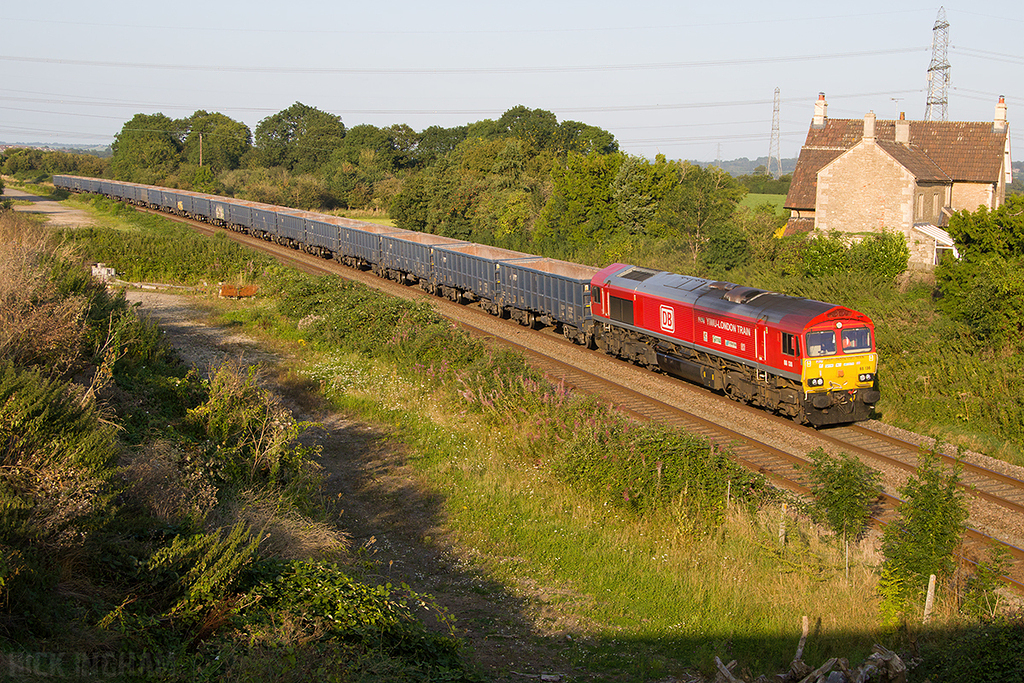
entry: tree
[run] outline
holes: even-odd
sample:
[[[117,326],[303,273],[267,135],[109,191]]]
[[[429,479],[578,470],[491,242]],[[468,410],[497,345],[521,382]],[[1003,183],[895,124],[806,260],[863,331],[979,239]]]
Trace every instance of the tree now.
[[[760,165],[755,168],[753,175],[740,175],[736,177],[737,182],[746,187],[750,193],[761,194],[771,194],[784,195],[788,193],[792,178],[791,175],[784,175],[777,179],[767,174],[766,166]]]
[[[429,169],[414,176],[405,182],[400,192],[394,198],[389,208],[389,213],[397,226],[403,229],[428,232],[431,177],[432,171]]]
[[[887,525],[883,533],[882,549],[883,559],[879,589],[882,596],[882,610],[888,623],[894,624],[920,603],[932,573],[941,578],[949,577],[954,567],[953,553],[960,543],[968,512],[959,484],[960,468],[948,472],[943,470],[935,453],[925,451],[920,454],[916,473],[898,490],[904,501],[898,508],[898,517]]]
[[[935,272],[942,297],[937,305],[952,318],[966,324],[981,344],[989,345],[1009,344],[1018,347],[1024,346],[1024,280],[1019,276],[1024,264],[1024,196],[1012,196],[998,209],[991,211],[984,207],[973,213],[959,211],[951,217],[948,230],[960,252],[960,260],[946,259]]]
[[[810,454],[813,464],[811,471],[813,494],[817,511],[836,535],[842,538],[846,551],[846,573],[848,579],[849,569],[849,539],[858,537],[865,529],[874,503],[882,491],[879,472],[846,453],[836,457],[831,456],[819,447]]]
[[[352,127],[347,130],[344,138],[332,155],[331,164],[336,164],[340,161],[356,166],[364,150],[374,151],[379,159],[393,167],[394,147],[393,140],[386,129],[379,128],[370,124],[361,124]]]
[[[159,113],[153,115],[137,114],[117,133],[111,146],[112,152],[111,168],[116,179],[147,184],[158,184],[176,171],[181,159],[183,122],[177,121]]]
[[[593,153],[586,155],[570,152],[563,163],[556,166],[552,171],[553,192],[541,212],[536,225],[534,239],[560,244],[571,249],[580,246],[589,240],[603,239],[613,232],[618,220],[612,184],[625,158],[623,154],[601,155]]]
[[[441,157],[455,150],[459,143],[466,139],[469,128],[468,126],[460,126],[449,128],[445,128],[438,126],[431,126],[420,133],[414,156],[416,163],[422,166],[433,164]]]
[[[558,127],[555,137],[555,146],[562,152],[573,151],[584,155],[593,152],[601,154],[611,154],[619,151],[619,145],[612,134],[598,127],[589,125],[574,121],[563,121]]]
[[[731,218],[740,199],[745,191],[727,173],[716,167],[706,168],[686,162],[667,162],[659,155],[658,163],[675,167],[675,180],[660,205],[652,224],[652,233],[667,237],[679,237],[688,240],[694,261],[697,261],[709,238],[711,229],[724,224]]]
[[[547,149],[553,144],[558,126],[557,117],[551,112],[540,109],[529,109],[521,104],[505,112],[497,122],[499,129],[506,135],[522,139],[537,149]]]
[[[775,236],[781,234],[787,222],[786,217],[778,213],[775,206],[769,202],[765,202],[752,208],[742,207],[737,210],[733,217],[733,223],[744,235],[750,250],[751,259],[758,263],[767,264],[773,262],[780,248],[780,240]]]
[[[1007,198],[1004,204],[992,211],[983,206],[973,213],[962,211],[957,212],[950,218],[948,232],[954,240],[963,259],[968,261],[992,255],[1010,258],[1024,255],[1024,196],[1016,195]]]
[[[226,170],[232,170],[238,168],[243,157],[252,147],[252,133],[246,125],[219,113],[210,113],[199,109],[185,121],[186,131],[183,146],[183,156],[191,165],[208,167],[214,175]]]
[[[340,117],[297,102],[290,107],[261,121],[255,130],[255,151],[260,162],[267,167],[280,166],[298,173],[313,172],[329,160],[335,149],[341,145],[347,131]]]

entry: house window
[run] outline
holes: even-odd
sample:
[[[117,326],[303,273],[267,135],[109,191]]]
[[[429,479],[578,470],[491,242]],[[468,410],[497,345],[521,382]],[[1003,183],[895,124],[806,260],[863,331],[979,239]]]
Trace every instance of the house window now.
[[[936,244],[934,265],[940,265],[944,260],[956,258],[952,247],[947,247]]]
[[[934,193],[933,198],[932,217],[936,219],[936,223],[939,215],[939,205],[940,197],[939,193]]]
[[[923,193],[917,195],[917,202],[916,219],[919,220],[924,217],[924,197]]]

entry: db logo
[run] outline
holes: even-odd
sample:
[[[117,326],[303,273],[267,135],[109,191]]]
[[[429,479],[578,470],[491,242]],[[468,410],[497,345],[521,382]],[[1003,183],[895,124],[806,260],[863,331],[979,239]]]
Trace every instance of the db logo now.
[[[675,329],[674,318],[674,309],[670,306],[661,305],[660,310],[660,326],[663,331],[671,333],[674,333]]]

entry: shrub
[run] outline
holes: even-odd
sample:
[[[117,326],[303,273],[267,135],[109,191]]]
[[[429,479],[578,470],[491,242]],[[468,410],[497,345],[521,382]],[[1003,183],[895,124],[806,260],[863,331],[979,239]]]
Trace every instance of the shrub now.
[[[297,438],[308,425],[295,421],[290,412],[274,395],[260,385],[260,370],[258,366],[245,366],[238,360],[229,360],[214,370],[209,382],[209,396],[205,402],[189,411],[184,426],[206,444],[203,466],[218,482],[231,486],[270,485],[288,490],[294,500],[316,491],[319,479],[310,449],[298,443]]]
[[[428,632],[420,619],[414,616],[414,610],[433,612],[442,623],[448,623],[448,616],[429,598],[411,591],[406,585],[396,588],[389,584],[373,586],[354,580],[335,564],[322,561],[298,561],[294,562],[262,562],[252,574],[254,584],[242,602],[254,606],[241,615],[254,639],[258,641],[273,631],[271,627],[283,618],[290,618],[295,622],[297,630],[309,640],[332,640],[370,645],[392,656],[414,662],[425,669],[449,670],[453,677],[442,680],[463,680],[465,675],[460,659],[460,644],[450,636]]]
[[[103,481],[110,476],[117,454],[114,427],[100,422],[94,404],[81,401],[81,393],[63,382],[47,378],[41,371],[21,370],[4,363],[0,368],[0,508],[0,541],[14,546],[29,542],[57,543],[65,531],[71,533],[70,541],[86,528],[85,520],[95,514],[104,498]]]
[[[998,346],[1008,345],[1014,348],[1024,348],[1024,280],[1019,276],[1024,264],[1024,257],[1006,257],[996,254],[985,254],[968,261],[946,261],[936,270],[942,296],[937,305],[952,318],[966,324],[978,341],[985,345]]]
[[[963,593],[961,605],[961,610],[965,613],[978,619],[990,619],[996,616],[1001,600],[996,590],[1002,586],[1002,578],[1007,575],[1010,567],[1010,553],[1004,546],[994,546],[990,549],[989,558],[978,563],[973,573],[967,580]]]
[[[898,510],[898,517],[887,525],[883,533],[882,552],[884,557],[879,585],[882,598],[882,613],[887,623],[894,625],[920,603],[932,573],[941,578],[950,577],[954,566],[953,553],[960,543],[968,510],[959,486],[959,468],[947,473],[942,469],[935,453],[922,451],[916,473],[898,491],[904,499]]]
[[[725,224],[716,227],[710,231],[708,240],[700,254],[700,261],[704,268],[711,272],[724,272],[746,264],[751,260],[751,247],[745,234],[738,228]]]
[[[898,276],[907,270],[910,254],[906,239],[901,233],[887,231],[869,236],[851,246],[849,250],[849,259],[851,266],[855,269],[874,274],[887,281],[892,281]]]
[[[237,523],[225,534],[223,530],[189,536],[176,536],[170,545],[159,549],[148,562],[147,569],[152,572],[169,571],[179,578],[174,587],[178,595],[166,614],[190,621],[200,620],[209,612],[232,598],[237,580],[241,572],[253,561],[263,533],[254,531],[242,523]]]
[[[850,269],[850,263],[847,248],[840,235],[836,231],[823,235],[818,235],[808,240],[803,253],[804,267],[806,275],[813,278],[818,278],[828,275],[844,273]]]
[[[849,454],[843,453],[836,457],[831,456],[819,447],[810,454],[813,464],[811,471],[813,496],[818,514],[825,520],[836,535],[842,537],[844,542],[857,537],[865,528],[873,506],[882,490],[880,483],[880,473]]]
[[[945,681],[956,681],[960,683],[1024,683],[1024,667],[1020,666],[1024,658],[1024,611],[994,619],[960,629],[931,646],[925,651],[921,671],[922,680]]]
[[[20,365],[39,365],[61,372],[71,369],[77,364],[86,327],[86,312],[89,304],[87,295],[68,296],[55,281],[65,259],[71,256],[66,250],[56,254],[46,230],[11,212],[0,214],[0,356]]]

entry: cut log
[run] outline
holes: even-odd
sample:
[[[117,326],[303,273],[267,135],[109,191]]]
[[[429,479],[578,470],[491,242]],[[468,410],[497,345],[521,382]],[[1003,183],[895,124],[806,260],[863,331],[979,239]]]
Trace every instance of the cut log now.
[[[826,673],[829,672],[839,659],[835,658],[831,658],[819,667],[803,678],[799,683],[812,683],[816,681]]]
[[[731,661],[728,665],[723,664],[719,657],[715,656],[716,667],[718,668],[719,672],[716,678],[716,682],[727,683],[744,683],[742,680],[734,676],[731,670],[736,666],[737,662],[736,660]]]

